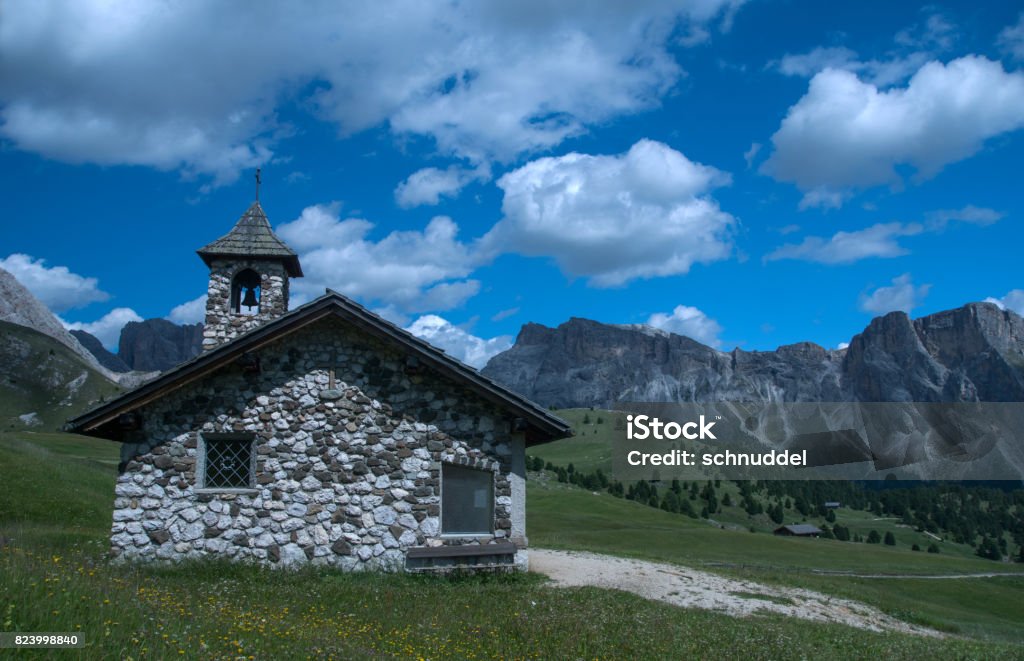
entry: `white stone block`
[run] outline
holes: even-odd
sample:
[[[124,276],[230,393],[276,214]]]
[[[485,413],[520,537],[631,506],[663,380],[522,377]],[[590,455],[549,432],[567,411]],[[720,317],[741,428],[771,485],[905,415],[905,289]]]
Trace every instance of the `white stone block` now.
[[[203,534],[203,526],[198,523],[191,523],[181,528],[181,538],[185,541],[192,541],[201,538]]]
[[[420,523],[419,528],[424,535],[428,537],[434,537],[438,535],[439,531],[439,521],[438,517],[427,517]]]
[[[265,548],[270,546],[274,544],[274,537],[269,533],[265,532],[253,538],[253,545],[258,548]]]
[[[125,548],[127,547],[134,546],[133,538],[130,534],[122,532],[112,536],[111,541],[114,546]]]
[[[316,525],[312,530],[312,538],[315,545],[322,546],[329,543],[329,535],[322,525]]]
[[[376,523],[387,526],[392,525],[397,519],[397,515],[394,509],[389,506],[382,505],[373,509],[373,518]]]

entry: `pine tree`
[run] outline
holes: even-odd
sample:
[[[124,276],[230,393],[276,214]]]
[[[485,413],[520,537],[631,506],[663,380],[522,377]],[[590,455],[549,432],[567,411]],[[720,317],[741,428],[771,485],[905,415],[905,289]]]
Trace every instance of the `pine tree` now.
[[[890,546],[896,546],[896,541],[894,535],[891,531],[887,531],[884,537],[884,544]]]
[[[976,550],[976,554],[980,557],[992,560],[1002,560],[1002,555],[995,541],[988,537],[983,537]]]
[[[675,491],[668,490],[662,499],[661,505],[661,509],[669,512],[676,513],[680,512],[680,502],[678,496]]]

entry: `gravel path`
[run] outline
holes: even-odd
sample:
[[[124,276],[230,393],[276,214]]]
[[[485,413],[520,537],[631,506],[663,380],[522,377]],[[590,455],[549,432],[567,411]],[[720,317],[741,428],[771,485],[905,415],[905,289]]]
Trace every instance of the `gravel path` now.
[[[590,586],[628,591],[645,598],[684,607],[700,608],[722,612],[732,616],[747,616],[757,613],[775,613],[822,622],[835,622],[873,631],[893,631],[938,637],[943,636],[939,632],[900,621],[868,605],[803,589],[771,586],[750,581],[729,578],[681,566],[581,552],[558,551],[533,548],[529,553],[530,570],[549,576],[559,587]]]

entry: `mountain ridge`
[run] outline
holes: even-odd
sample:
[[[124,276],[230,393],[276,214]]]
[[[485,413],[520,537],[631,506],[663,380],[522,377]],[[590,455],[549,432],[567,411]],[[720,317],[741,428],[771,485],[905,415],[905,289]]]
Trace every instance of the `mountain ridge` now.
[[[634,326],[607,324],[574,316],[554,329],[533,322],[523,325],[512,348],[491,358],[481,373],[544,405],[559,407],[607,406],[622,401],[1024,401],[1024,318],[989,303],[971,303],[956,309],[939,312],[913,320],[901,311],[874,318],[844,349],[827,349],[809,341],[779,346],[774,351],[717,350],[684,336],[666,332],[652,333]]]
[[[198,355],[202,351],[203,323],[179,325],[165,319],[154,318],[138,322],[129,322],[121,330],[117,357],[132,369],[140,371],[164,371]]]
[[[51,311],[8,271],[0,267],[0,320],[29,328],[48,336],[60,343],[76,354],[93,369],[98,371],[109,379],[116,380],[112,372],[100,364],[99,360],[74,337]]]

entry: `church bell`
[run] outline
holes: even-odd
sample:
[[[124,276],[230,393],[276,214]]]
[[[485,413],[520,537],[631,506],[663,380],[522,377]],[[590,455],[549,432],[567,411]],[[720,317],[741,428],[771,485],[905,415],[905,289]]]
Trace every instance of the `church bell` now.
[[[256,306],[259,304],[255,294],[254,288],[246,288],[246,292],[243,300],[241,304],[247,308],[251,308]]]

